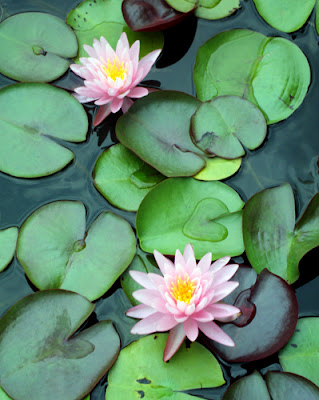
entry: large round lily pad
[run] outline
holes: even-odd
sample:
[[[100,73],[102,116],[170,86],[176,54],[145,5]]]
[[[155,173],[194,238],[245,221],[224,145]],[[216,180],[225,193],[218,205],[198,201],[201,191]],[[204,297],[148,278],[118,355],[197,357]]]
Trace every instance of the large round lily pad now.
[[[120,142],[130,149],[149,164],[166,176],[192,176],[201,170],[205,165],[205,154],[197,147],[193,143],[190,136],[190,126],[191,118],[200,104],[199,100],[192,96],[180,92],[170,91],[159,91],[151,93],[147,96],[140,99],[122,116],[119,119],[116,125],[116,134]]]
[[[14,255],[16,247],[16,243],[18,234],[18,228],[14,227],[12,227],[0,231],[0,272],[6,268],[11,261]]]
[[[216,387],[220,386],[225,383],[220,366],[214,356],[206,349],[201,345],[195,342],[187,347],[185,341],[179,350],[168,363],[163,362],[163,353],[168,334],[153,334],[140,339],[122,350],[116,363],[109,373],[108,378],[108,386],[106,392],[106,400],[123,400],[144,398],[154,400],[168,398],[173,398],[177,400],[189,400],[199,398],[184,393],[179,392],[197,388]]]
[[[37,292],[24,298],[14,305],[0,321],[0,384],[7,394],[15,400],[78,400],[88,394],[116,360],[120,346],[119,338],[110,321],[103,321],[75,335],[74,334],[94,310],[94,305],[85,298],[72,292],[57,290],[50,290]]]
[[[155,249],[164,254],[174,255],[177,248],[183,250],[187,243],[192,243],[197,259],[202,258],[207,252],[212,252],[214,260],[226,255],[234,256],[241,254],[244,250],[242,235],[242,208],[244,204],[237,193],[230,187],[220,182],[203,182],[190,178],[174,178],[165,180],[148,193],[142,202],[137,214],[137,231],[141,248],[147,252],[152,253]]]
[[[144,162],[131,151],[121,144],[116,144],[103,152],[98,159],[95,166],[93,176],[95,186],[102,195],[112,204],[119,208],[129,211],[137,211],[138,207],[145,196],[156,184],[166,178],[156,170]]]
[[[113,284],[129,265],[134,256],[136,243],[135,236],[129,223],[120,217],[110,212],[101,213],[86,232],[86,214],[84,205],[80,202],[64,201],[58,201],[46,205],[34,212],[25,222],[20,229],[17,247],[17,256],[27,275],[34,285],[41,289],[60,288],[74,291],[83,295],[89,299],[94,300],[103,295]]]
[[[132,46],[134,41],[139,40],[141,44],[140,57],[142,57],[156,49],[161,49],[163,46],[163,34],[160,32],[134,32],[130,30],[125,21],[122,14],[122,0],[85,0],[69,13],[67,17],[67,23],[74,29],[79,45],[78,57],[74,60],[78,62],[80,57],[89,57],[83,47],[84,44],[92,46],[94,38],[98,39],[102,36],[106,38],[110,45],[115,49],[118,41],[123,31],[126,32],[129,41]]]
[[[291,372],[302,376],[310,380],[319,386],[319,339],[318,335],[319,329],[319,317],[306,317],[298,320],[297,326],[293,336],[284,348],[279,352],[279,359],[284,371]]]
[[[0,171],[17,177],[32,178],[53,174],[66,166],[75,157],[72,152],[54,141],[55,138],[71,142],[81,142],[85,140],[88,128],[87,116],[81,104],[67,92],[47,84],[39,83],[23,83],[8,86],[0,90]]]
[[[55,16],[48,14],[36,12],[29,12],[14,15],[6,19],[0,23],[0,72],[10,78],[24,82],[47,82],[56,79],[67,71],[70,63],[67,59],[76,56],[78,49],[77,41],[72,29],[61,20]]]
[[[247,256],[251,264],[258,273],[266,268],[291,283],[295,282],[299,276],[298,266],[301,259],[307,252],[319,245],[319,194],[315,195],[309,204],[305,212],[295,227],[295,204],[293,192],[289,184],[284,185],[270,189],[263,190],[250,198],[245,207],[243,218],[243,229],[245,248]]]
[[[248,101],[239,97],[233,96],[220,96],[199,106],[192,118],[192,134],[194,143],[203,151],[209,155],[214,155],[225,158],[234,159],[245,155],[244,147],[253,150],[260,146],[266,137],[267,129],[267,125],[264,116],[258,108]]]
[[[220,33],[205,43],[198,51],[194,71],[194,81],[199,100],[206,101],[221,95],[234,95],[245,98],[260,108],[269,124],[283,120],[290,116],[301,104],[307,92],[310,82],[310,69],[307,59],[301,50],[294,43],[282,38],[269,38],[259,33],[244,29],[236,29]]]
[[[253,0],[258,12],[265,21],[273,27],[284,32],[292,32],[297,30],[305,24],[315,6],[316,0],[305,0],[301,1],[297,0]]]

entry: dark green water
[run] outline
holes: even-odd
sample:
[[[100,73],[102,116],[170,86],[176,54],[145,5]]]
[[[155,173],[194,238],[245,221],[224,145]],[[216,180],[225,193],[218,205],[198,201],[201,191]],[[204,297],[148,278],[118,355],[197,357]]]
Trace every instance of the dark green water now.
[[[269,128],[267,139],[261,148],[247,155],[239,172],[225,182],[238,191],[245,202],[254,194],[264,188],[275,186],[287,181],[292,185],[296,199],[297,217],[301,214],[313,195],[319,191],[318,158],[319,154],[319,81],[317,75],[319,71],[319,39],[314,26],[314,14],[303,29],[293,34],[280,33],[263,22],[255,10],[252,0],[244,1],[241,10],[231,17],[217,22],[201,20],[190,19],[177,29],[166,32],[166,42],[163,54],[157,64],[158,68],[154,68],[146,79],[156,81],[162,89],[178,90],[195,95],[192,79],[192,71],[198,49],[204,42],[221,31],[236,28],[249,28],[260,32],[268,36],[281,36],[291,40],[301,48],[309,60],[312,72],[312,82],[306,99],[296,112],[287,120]],[[76,155],[75,161],[64,170],[50,177],[30,180],[13,178],[0,172],[0,229],[12,226],[20,226],[31,213],[46,203],[58,200],[80,200],[86,205],[88,216],[88,227],[101,211],[110,210],[126,219],[135,227],[135,214],[119,210],[108,204],[93,186],[92,173],[95,162],[101,152],[116,141],[114,126],[118,116],[110,116],[102,125],[89,131],[87,141],[81,144],[66,144]],[[319,316],[319,290],[318,263],[319,249],[315,249],[304,258],[300,265],[301,277],[295,286],[298,299],[300,316]],[[129,331],[134,322],[123,314],[130,305],[119,286],[115,285],[103,298],[97,301],[96,313],[89,320],[88,325],[102,319],[112,319],[121,337],[122,346],[129,344],[134,338]],[[0,19],[25,11],[39,11],[51,13],[65,20],[68,12],[78,4],[80,0],[0,0]],[[17,300],[37,289],[30,286],[19,263],[15,260],[0,276],[0,316]],[[270,358],[255,363],[231,365],[223,364],[226,380],[229,382],[257,368],[263,372],[269,369],[280,369],[276,355]],[[191,392],[207,399],[220,400],[226,387]],[[67,89],[71,89],[78,85],[77,80],[72,74],[68,73],[54,84]],[[91,395],[92,400],[103,400],[108,378],[104,378]],[[0,75],[0,88],[14,82]],[[90,120],[95,109],[91,106],[86,106]],[[176,63],[171,64],[188,49],[187,53]]]

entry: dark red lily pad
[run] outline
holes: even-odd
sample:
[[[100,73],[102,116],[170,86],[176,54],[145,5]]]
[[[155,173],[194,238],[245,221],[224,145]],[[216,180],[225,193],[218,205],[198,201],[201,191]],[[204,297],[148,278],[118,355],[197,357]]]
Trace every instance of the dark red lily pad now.
[[[249,362],[265,358],[275,353],[280,349],[288,342],[294,331],[297,323],[298,315],[298,305],[295,293],[291,287],[281,278],[271,273],[266,269],[261,272],[255,284],[251,289],[251,297],[243,296],[241,300],[236,302],[236,306],[243,310],[244,315],[247,320],[252,319],[250,323],[243,327],[238,327],[233,324],[226,324],[221,328],[235,341],[235,347],[229,347],[221,345],[208,339],[203,339],[208,347],[219,355],[228,362]],[[249,313],[253,311],[252,306],[256,306],[256,311],[255,316],[251,319]],[[249,306],[249,301],[251,304],[251,309]]]
[[[168,5],[165,0],[124,0],[122,4],[122,11],[124,19],[132,31],[157,31],[169,28],[179,23],[187,17],[191,13],[184,13],[178,12]]]

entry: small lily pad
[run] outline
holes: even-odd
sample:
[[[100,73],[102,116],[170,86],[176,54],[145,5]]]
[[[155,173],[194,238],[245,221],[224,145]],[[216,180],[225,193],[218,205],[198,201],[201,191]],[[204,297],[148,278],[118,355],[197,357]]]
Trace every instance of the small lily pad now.
[[[193,10],[197,5],[197,0],[166,0],[167,3],[174,9],[178,11],[183,13],[187,13]]]
[[[232,95],[245,98],[261,109],[269,125],[287,118],[300,106],[307,92],[310,82],[310,68],[307,59],[301,50],[294,44],[288,40],[281,38],[269,38],[259,33],[244,29],[235,29],[218,34],[200,47],[197,56],[194,71],[194,82],[198,98],[203,101],[207,101],[217,96]]]
[[[71,142],[83,142],[86,138],[88,127],[88,120],[85,110],[77,100],[67,92],[50,85],[41,83],[22,83],[8,86],[0,90],[0,171],[17,177],[32,178],[50,175],[62,169],[74,159],[74,153],[54,141],[55,138]]]
[[[88,231],[86,231],[86,214],[84,205],[80,202],[64,201],[58,201],[45,205],[36,211],[25,221],[20,230],[17,247],[17,256],[27,275],[34,285],[41,289],[61,288],[74,291],[83,295],[89,299],[94,300],[103,295],[113,284],[129,265],[135,254],[136,239],[131,227],[124,219],[110,212],[103,212],[94,221]]]
[[[103,321],[75,335],[74,334],[91,314],[95,306],[85,298],[75,293],[61,290],[50,290],[37,292],[21,300],[12,307],[0,321],[0,339],[1,343],[0,356],[0,384],[7,394],[15,400],[67,400],[75,400],[85,397],[114,363],[119,352],[120,344],[119,338],[110,321]]]
[[[154,50],[163,48],[163,34],[160,32],[134,32],[130,30],[125,21],[122,14],[122,0],[85,0],[69,13],[67,17],[67,23],[74,29],[79,45],[79,52],[75,61],[78,62],[80,57],[89,57],[83,47],[84,44],[92,46],[94,38],[100,39],[101,36],[105,37],[112,47],[115,49],[122,32],[126,33],[131,46],[135,40],[140,40],[141,45],[140,54],[140,58]]]
[[[173,398],[177,400],[189,400],[199,398],[180,392],[196,388],[219,387],[225,383],[220,365],[214,356],[206,349],[201,345],[195,342],[186,347],[185,341],[169,363],[163,362],[163,353],[168,334],[157,334],[147,336],[138,340],[122,350],[115,365],[110,371],[108,377],[108,385],[105,398],[108,400],[119,400],[138,399],[142,397],[155,400],[166,398]]]
[[[243,159],[239,158],[232,160],[223,159],[218,157],[214,157],[206,160],[206,166],[198,174],[194,175],[195,179],[206,181],[219,180],[225,179],[231,176],[237,172],[241,165]]]
[[[12,227],[0,231],[0,272],[4,270],[9,264],[11,262],[15,252],[17,239],[18,235],[18,228],[14,227]]]
[[[234,159],[245,155],[244,147],[253,150],[260,146],[266,137],[267,129],[267,125],[264,116],[258,108],[248,101],[239,97],[233,96],[221,96],[200,105],[196,111],[192,118],[192,134],[194,142],[200,149],[209,155],[215,155],[225,158]]]
[[[279,353],[279,359],[284,371],[300,375],[310,380],[318,386],[319,384],[319,377],[318,373],[319,369],[319,339],[318,335],[319,329],[319,317],[306,317],[298,320],[297,326],[295,331],[289,342],[287,344]]]
[[[162,182],[147,194],[140,206],[137,215],[137,233],[140,240],[140,245],[143,250],[152,253],[155,249],[164,254],[174,255],[177,248],[183,250],[187,243],[192,243],[197,259],[202,258],[207,252],[212,252],[214,260],[226,255],[240,255],[244,250],[242,235],[242,208],[244,204],[237,193],[230,187],[220,182],[203,182],[190,178],[172,178]]]
[[[157,171],[148,165],[127,148],[121,144],[116,144],[103,152],[98,159],[95,166],[93,176],[94,184],[97,189],[110,203],[119,208],[129,211],[137,211],[138,207],[145,196],[155,185],[166,178]]]
[[[211,20],[216,20],[224,18],[232,14],[237,11],[240,7],[240,0],[221,0],[213,7],[208,7],[206,1],[201,1],[199,5],[195,11],[195,15],[200,18]]]
[[[24,82],[47,82],[58,78],[66,72],[70,63],[67,59],[76,56],[78,49],[77,41],[72,29],[61,20],[55,16],[49,14],[36,12],[30,12],[13,15],[0,23],[0,72],[5,75],[13,79]]]

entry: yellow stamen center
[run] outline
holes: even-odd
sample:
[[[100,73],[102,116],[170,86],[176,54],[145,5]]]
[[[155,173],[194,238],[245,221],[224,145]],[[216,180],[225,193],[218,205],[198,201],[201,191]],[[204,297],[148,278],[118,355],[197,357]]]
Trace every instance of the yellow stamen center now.
[[[189,304],[191,299],[192,299],[196,286],[189,278],[188,275],[186,279],[182,280],[180,276],[179,276],[175,283],[172,283],[170,294],[177,300]]]
[[[102,71],[109,77],[113,80],[116,81],[117,77],[123,80],[127,72],[124,66],[124,62],[120,63],[118,59],[115,59],[113,63],[108,59],[108,63],[106,68],[104,64],[101,67]]]

